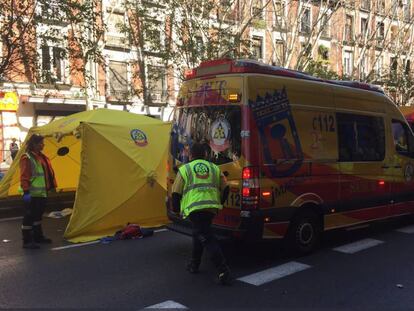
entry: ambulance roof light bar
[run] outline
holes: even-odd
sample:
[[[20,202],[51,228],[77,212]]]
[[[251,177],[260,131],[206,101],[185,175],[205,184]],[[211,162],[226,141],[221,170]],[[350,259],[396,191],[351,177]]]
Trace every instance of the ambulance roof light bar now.
[[[198,67],[186,72],[186,80],[197,78],[212,76],[219,74],[242,73],[257,73],[288,77],[332,84],[342,86],[372,91],[384,94],[384,91],[379,87],[366,83],[354,81],[340,81],[317,78],[305,73],[281,67],[268,65],[254,60],[246,59],[239,59],[235,60],[226,58],[224,59],[211,60],[202,62]]]

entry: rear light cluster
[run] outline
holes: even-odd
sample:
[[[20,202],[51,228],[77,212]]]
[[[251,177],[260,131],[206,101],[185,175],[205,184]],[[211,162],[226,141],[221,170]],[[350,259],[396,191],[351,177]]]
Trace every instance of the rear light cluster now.
[[[246,210],[247,209],[257,209],[259,204],[260,189],[259,182],[259,167],[244,167],[242,173],[242,193],[241,208]]]

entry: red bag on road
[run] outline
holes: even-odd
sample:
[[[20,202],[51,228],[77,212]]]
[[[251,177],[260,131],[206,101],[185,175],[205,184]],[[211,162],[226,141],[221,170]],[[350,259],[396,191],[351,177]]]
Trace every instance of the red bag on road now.
[[[128,224],[124,229],[119,231],[116,233],[117,239],[124,240],[129,239],[133,239],[142,238],[143,236],[140,226],[136,224]]]

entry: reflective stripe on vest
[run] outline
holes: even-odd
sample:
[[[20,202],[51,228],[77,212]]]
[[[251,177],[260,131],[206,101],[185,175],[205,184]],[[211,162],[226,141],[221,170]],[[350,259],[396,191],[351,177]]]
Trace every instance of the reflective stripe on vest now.
[[[184,181],[183,197],[181,203],[181,212],[185,219],[193,211],[205,209],[221,209],[219,188],[220,182],[220,171],[218,167],[212,163],[204,160],[195,160],[180,167],[179,171]],[[199,175],[196,172],[196,166],[203,168]],[[200,174],[206,173],[205,177]]]
[[[46,197],[47,195],[46,187],[46,183],[44,171],[42,166],[31,154],[27,153],[26,154],[31,163],[31,165],[32,175],[30,181],[30,186],[29,191],[31,196],[36,197]]]

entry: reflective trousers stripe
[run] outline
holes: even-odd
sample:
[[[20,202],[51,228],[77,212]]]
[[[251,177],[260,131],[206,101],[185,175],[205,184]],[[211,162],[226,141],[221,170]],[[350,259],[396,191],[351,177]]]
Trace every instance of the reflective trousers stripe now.
[[[213,190],[217,189],[216,185],[211,183],[206,183],[204,184],[197,184],[186,187],[186,189],[184,189],[183,194],[184,195],[189,191],[194,189],[199,188],[213,189]]]
[[[201,201],[195,202],[187,206],[186,209],[188,210],[198,206],[207,205],[218,205],[220,204],[216,201],[210,200],[204,200],[206,201]]]
[[[26,226],[22,225],[21,228],[23,230],[31,230],[32,228],[32,226]]]
[[[33,221],[33,226],[37,226],[41,225],[41,221],[35,221],[34,223]]]

